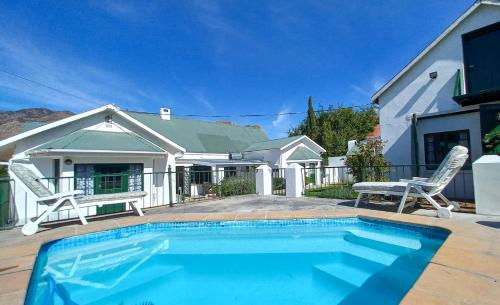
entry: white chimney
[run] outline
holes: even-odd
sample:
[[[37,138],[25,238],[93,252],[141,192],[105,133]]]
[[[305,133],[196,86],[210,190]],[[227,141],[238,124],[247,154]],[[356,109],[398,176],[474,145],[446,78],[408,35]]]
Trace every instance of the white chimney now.
[[[160,116],[162,120],[170,120],[171,118],[171,109],[169,108],[160,108]]]

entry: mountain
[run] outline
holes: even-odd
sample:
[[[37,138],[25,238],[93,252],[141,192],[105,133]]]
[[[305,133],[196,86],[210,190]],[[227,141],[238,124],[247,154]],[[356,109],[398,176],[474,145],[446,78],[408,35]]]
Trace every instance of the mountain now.
[[[22,132],[23,130],[24,123],[29,122],[38,122],[49,123],[55,121],[74,115],[74,113],[67,111],[55,111],[45,108],[28,108],[15,111],[0,111],[0,140],[13,136]]]

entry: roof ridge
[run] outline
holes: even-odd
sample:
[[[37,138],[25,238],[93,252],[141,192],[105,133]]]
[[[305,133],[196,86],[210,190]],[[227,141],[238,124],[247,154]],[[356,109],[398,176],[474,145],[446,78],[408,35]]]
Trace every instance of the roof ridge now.
[[[263,141],[255,142],[258,143],[269,142],[274,141],[286,139],[291,138],[299,138],[304,136],[306,135],[299,135],[295,136],[291,136],[279,138],[273,139]]]
[[[215,124],[221,126],[221,125],[227,127],[236,127],[248,129],[258,129],[257,127],[251,126],[243,125],[233,122],[231,122],[235,124],[234,125],[224,124],[219,121],[213,121],[205,120],[190,118],[185,118],[177,117],[173,114],[172,117],[170,121],[175,120],[192,121],[204,123]],[[155,113],[130,110],[124,110],[122,111],[131,113],[129,112],[157,117]],[[159,114],[158,113],[158,118],[160,118]]]
[[[67,135],[75,134],[79,132],[81,132],[81,135],[76,135],[76,137],[71,141],[62,147],[66,148],[71,144],[75,142],[86,134],[89,130],[83,129],[79,129]],[[55,140],[56,141],[60,140],[61,139],[66,136],[62,136]]]

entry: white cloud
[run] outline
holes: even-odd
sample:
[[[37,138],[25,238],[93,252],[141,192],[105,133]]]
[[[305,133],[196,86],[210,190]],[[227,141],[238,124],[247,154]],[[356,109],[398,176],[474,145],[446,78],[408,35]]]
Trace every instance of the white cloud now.
[[[288,128],[290,124],[290,122],[289,115],[284,114],[290,112],[290,108],[287,106],[283,105],[280,111],[276,117],[276,119],[272,121],[272,125],[277,128]]]
[[[125,18],[130,20],[134,20],[138,21],[143,19],[155,12],[157,6],[157,2],[152,0],[144,1],[120,0],[100,0],[95,2],[95,5],[112,15],[116,17],[120,17]]]
[[[369,91],[357,85],[351,84],[349,87],[355,92],[364,96],[366,96],[370,97],[371,95]]]
[[[216,111],[212,103],[205,97],[203,93],[199,92],[193,92],[192,94],[195,99],[209,110],[212,112]]]
[[[38,105],[53,106],[75,111],[80,111],[110,103],[115,103],[124,107],[134,106],[139,109],[142,103],[167,99],[144,91],[135,84],[119,75],[73,57],[69,56],[55,46],[45,47],[42,42],[28,39],[26,35],[21,35],[24,39],[17,37],[10,37],[0,31],[0,62],[2,62],[2,70],[18,75],[26,79],[7,74],[0,71],[0,91],[7,95],[30,101]]]

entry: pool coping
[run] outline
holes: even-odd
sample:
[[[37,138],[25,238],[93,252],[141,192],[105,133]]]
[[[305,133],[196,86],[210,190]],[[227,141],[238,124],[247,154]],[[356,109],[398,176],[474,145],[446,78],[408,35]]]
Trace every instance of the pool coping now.
[[[473,223],[430,217],[362,209],[345,209],[341,210],[310,210],[231,213],[201,213],[147,214],[143,217],[129,216],[93,221],[85,226],[75,224],[49,229],[28,237],[23,237],[19,229],[14,229],[20,238],[8,245],[2,245],[0,255],[0,305],[6,304],[13,305],[24,303],[24,298],[37,254],[42,244],[58,239],[117,228],[147,223],[166,222],[215,221],[281,219],[363,217],[408,224],[430,226],[444,229],[451,232],[447,239],[436,253],[412,288],[408,292],[400,304],[496,304],[500,296],[499,278],[500,274],[500,231]]]

